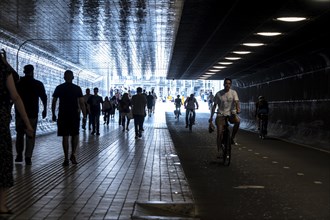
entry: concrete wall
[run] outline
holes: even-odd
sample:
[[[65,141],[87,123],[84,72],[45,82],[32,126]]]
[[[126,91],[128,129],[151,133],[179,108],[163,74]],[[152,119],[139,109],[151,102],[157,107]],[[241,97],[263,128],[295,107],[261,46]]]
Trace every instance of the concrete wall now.
[[[330,119],[329,115],[330,103],[330,53],[328,49],[324,49],[301,57],[295,60],[286,61],[280,65],[271,67],[262,72],[238,81],[233,80],[234,88],[238,91],[241,102],[242,112],[241,116],[242,120],[242,127],[248,129],[255,130],[256,126],[254,114],[255,108],[255,102],[259,95],[264,95],[269,102],[270,111],[269,122],[269,135],[276,136],[291,141],[330,151]]]

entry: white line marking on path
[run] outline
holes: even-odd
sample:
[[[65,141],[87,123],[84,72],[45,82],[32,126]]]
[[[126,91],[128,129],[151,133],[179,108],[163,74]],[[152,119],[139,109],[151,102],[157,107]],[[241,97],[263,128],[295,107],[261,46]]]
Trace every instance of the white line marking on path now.
[[[242,186],[232,187],[235,189],[264,189],[265,187],[264,186],[256,185],[240,185]]]

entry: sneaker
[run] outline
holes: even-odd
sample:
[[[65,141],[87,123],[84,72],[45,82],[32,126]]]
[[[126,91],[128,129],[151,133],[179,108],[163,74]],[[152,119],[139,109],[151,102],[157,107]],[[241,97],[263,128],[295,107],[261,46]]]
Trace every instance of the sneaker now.
[[[95,134],[99,136],[101,134],[98,132]]]
[[[138,139],[138,135],[137,136],[136,134],[135,139]]]
[[[16,160],[15,158],[15,162],[23,162],[23,160],[22,155],[17,155]]]
[[[25,160],[26,165],[32,165],[32,162],[30,157],[26,157]]]
[[[94,131],[90,134],[93,135],[95,134],[95,131]]]
[[[141,133],[137,136],[140,138],[142,138],[142,134]]]
[[[234,145],[238,145],[236,141],[235,142],[234,138],[231,139],[231,144]]]

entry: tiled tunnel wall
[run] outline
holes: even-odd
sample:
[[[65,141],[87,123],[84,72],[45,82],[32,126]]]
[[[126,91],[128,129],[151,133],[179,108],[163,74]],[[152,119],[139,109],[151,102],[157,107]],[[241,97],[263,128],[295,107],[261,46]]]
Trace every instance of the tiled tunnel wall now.
[[[64,82],[63,76],[65,69],[70,69],[74,71],[75,75],[74,83],[79,85],[83,88],[87,87],[98,86],[93,84],[89,81],[81,76],[77,76],[78,71],[75,67],[64,64],[48,58],[44,56],[41,52],[36,50],[31,53],[21,51],[18,57],[17,50],[14,45],[8,47],[8,42],[5,44],[0,42],[0,48],[4,48],[6,51],[8,63],[17,71],[20,77],[24,76],[23,67],[28,64],[32,64],[35,68],[34,75],[36,79],[41,81],[44,85],[46,92],[48,100],[47,107],[47,117],[43,120],[41,114],[43,107],[41,100],[39,103],[39,109],[38,126],[37,133],[38,135],[56,131],[56,124],[51,121],[51,107],[52,95],[54,91],[56,86]],[[15,130],[15,111],[12,107],[12,120],[10,126],[12,137],[15,138],[16,131]]]

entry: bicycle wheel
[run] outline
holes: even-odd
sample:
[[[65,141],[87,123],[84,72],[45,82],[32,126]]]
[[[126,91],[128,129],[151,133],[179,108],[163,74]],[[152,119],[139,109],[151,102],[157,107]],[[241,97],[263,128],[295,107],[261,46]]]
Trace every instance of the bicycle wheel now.
[[[190,114],[189,119],[189,131],[192,131],[192,124],[193,126],[192,121],[192,117]]]
[[[228,130],[225,130],[223,136],[223,142],[222,146],[223,156],[223,163],[225,166],[229,166],[231,158],[231,141],[230,134]]]
[[[189,130],[192,131],[193,121],[193,114],[191,110],[189,113]]]
[[[264,139],[266,134],[266,122],[264,116],[261,117],[260,126],[260,132],[259,137],[262,139]]]
[[[260,119],[260,123],[259,121],[260,125],[260,126],[259,130],[260,128],[259,133],[259,138],[261,138],[262,140],[263,134],[263,121],[261,117]]]
[[[220,155],[220,151],[222,151],[222,141],[221,136],[218,132],[218,129],[217,132],[217,142],[216,140],[217,148],[217,158],[221,158]]]

